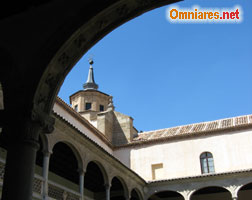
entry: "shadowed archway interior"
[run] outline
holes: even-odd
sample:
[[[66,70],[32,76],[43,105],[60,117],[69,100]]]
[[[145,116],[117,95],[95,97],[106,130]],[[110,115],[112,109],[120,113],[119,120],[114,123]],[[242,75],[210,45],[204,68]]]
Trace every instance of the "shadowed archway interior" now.
[[[41,166],[39,167],[43,167],[43,144],[40,136],[39,139],[39,150],[37,151],[36,160],[36,165]]]
[[[54,146],[52,156],[51,154],[50,160],[49,171],[72,182],[76,184],[80,184],[79,183],[78,162],[71,148],[66,144],[62,142],[59,142]],[[50,174],[49,177],[50,179]]]
[[[241,188],[238,193],[238,199],[241,200],[246,200],[251,198],[252,196],[252,183],[249,183],[247,184],[242,187]]]
[[[84,187],[86,192],[87,193],[83,192],[87,195],[91,193],[92,193],[93,198],[99,200],[97,199],[101,199],[105,198],[106,194],[105,187],[105,183],[103,174],[99,166],[94,162],[90,162],[87,167],[84,179]]]
[[[123,185],[121,181],[116,177],[115,176],[112,180],[112,182],[110,192],[110,199],[113,200],[125,200],[125,193]]]
[[[139,195],[135,189],[134,188],[131,192],[131,196],[130,200],[140,200],[140,199]]]
[[[171,191],[161,191],[163,192],[159,192],[152,195],[148,200],[170,200],[168,199],[175,200],[184,200],[183,196],[177,192]]]
[[[214,187],[206,187],[198,190],[191,196],[191,200],[203,200],[201,199],[208,200],[220,200],[218,199],[232,200],[231,193],[227,190],[221,187],[217,187],[213,186]]]

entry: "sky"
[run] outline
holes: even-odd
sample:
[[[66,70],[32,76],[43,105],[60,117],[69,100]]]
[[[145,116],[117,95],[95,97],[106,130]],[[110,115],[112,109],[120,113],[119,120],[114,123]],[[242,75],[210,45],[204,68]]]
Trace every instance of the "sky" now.
[[[191,8],[196,5],[202,8],[232,8],[237,5],[241,7],[243,15],[243,21],[239,23],[226,24],[222,23],[175,24],[168,21],[166,17],[166,10],[170,5],[159,8],[146,13],[120,26],[102,39],[85,54],[73,68],[66,78],[58,94],[69,105],[69,96],[77,91],[82,90],[82,85],[86,82],[89,66],[88,60],[91,55],[94,61],[93,65],[95,80],[99,86],[99,90],[113,96],[115,110],[130,116],[134,119],[134,125],[138,131],[147,131],[171,127],[244,115],[252,114],[252,0],[187,0],[174,4],[180,8]]]

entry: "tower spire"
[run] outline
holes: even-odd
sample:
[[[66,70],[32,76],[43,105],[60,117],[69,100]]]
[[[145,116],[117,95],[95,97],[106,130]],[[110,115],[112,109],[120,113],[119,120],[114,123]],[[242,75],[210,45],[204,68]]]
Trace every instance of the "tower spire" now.
[[[96,90],[98,89],[98,85],[95,83],[94,78],[94,74],[92,64],[94,63],[93,60],[94,59],[89,59],[89,62],[90,66],[88,75],[86,83],[83,85],[84,90]]]

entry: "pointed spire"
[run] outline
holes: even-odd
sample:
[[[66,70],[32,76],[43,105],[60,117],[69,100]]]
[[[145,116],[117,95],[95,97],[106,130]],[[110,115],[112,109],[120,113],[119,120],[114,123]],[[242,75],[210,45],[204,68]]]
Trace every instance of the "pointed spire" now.
[[[90,68],[89,69],[88,77],[86,82],[83,86],[84,90],[91,90],[89,89],[93,90],[97,90],[98,89],[98,85],[96,84],[94,80],[94,76],[92,64],[94,63],[93,60],[94,59],[89,59]]]

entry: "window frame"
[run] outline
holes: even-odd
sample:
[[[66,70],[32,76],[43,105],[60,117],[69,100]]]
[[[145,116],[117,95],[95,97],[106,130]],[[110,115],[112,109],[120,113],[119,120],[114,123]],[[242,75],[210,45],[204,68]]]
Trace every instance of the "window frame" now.
[[[215,169],[214,162],[213,154],[210,152],[204,152],[200,154],[200,158],[201,172],[203,174],[215,173]],[[204,165],[205,161],[206,163],[206,167]],[[212,165],[209,164],[213,163],[212,164]],[[205,170],[206,169],[206,172]]]
[[[104,111],[104,105],[100,104],[99,107],[99,111],[102,112]],[[101,108],[102,108],[102,109],[101,110]]]
[[[77,113],[78,111],[78,105],[77,103],[74,107],[74,109]]]
[[[92,103],[90,102],[86,102],[85,105],[85,110],[86,110],[91,110],[92,106]],[[89,105],[91,106],[87,109],[87,105]]]

